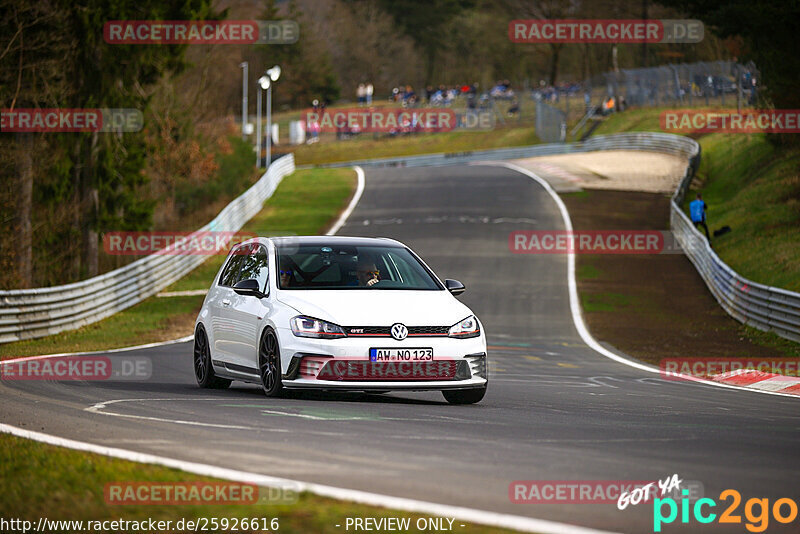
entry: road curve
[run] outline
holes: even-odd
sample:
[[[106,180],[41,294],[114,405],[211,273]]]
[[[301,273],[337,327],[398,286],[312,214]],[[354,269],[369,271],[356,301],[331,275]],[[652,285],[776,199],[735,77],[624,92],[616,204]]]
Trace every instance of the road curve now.
[[[739,490],[743,497],[798,498],[795,467],[800,439],[800,416],[794,399],[717,388],[700,384],[667,381],[603,357],[583,344],[572,322],[568,300],[566,258],[558,255],[516,255],[509,253],[508,236],[512,230],[547,230],[564,228],[558,209],[544,189],[528,177],[501,167],[454,166],[434,168],[366,170],[366,191],[339,235],[392,236],[415,249],[441,277],[458,278],[468,287],[462,298],[483,320],[490,345],[490,388],[484,400],[476,406],[448,406],[437,392],[381,395],[299,393],[285,399],[266,399],[255,386],[237,385],[226,391],[198,390],[192,372],[189,342],[107,355],[111,358],[151,357],[154,376],[143,382],[1,382],[0,418],[4,423],[82,441],[265,474],[391,495],[627,532],[652,532],[652,510],[643,504],[620,512],[614,504],[513,504],[508,497],[509,484],[516,480],[650,480],[678,473],[682,479],[701,481],[706,495],[716,499],[727,487]]]

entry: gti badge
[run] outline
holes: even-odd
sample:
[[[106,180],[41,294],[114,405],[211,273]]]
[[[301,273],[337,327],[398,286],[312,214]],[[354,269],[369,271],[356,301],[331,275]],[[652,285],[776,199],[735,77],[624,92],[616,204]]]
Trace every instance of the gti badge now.
[[[402,340],[406,338],[408,334],[408,330],[406,326],[401,323],[395,323],[391,328],[391,334],[394,339],[398,340]]]

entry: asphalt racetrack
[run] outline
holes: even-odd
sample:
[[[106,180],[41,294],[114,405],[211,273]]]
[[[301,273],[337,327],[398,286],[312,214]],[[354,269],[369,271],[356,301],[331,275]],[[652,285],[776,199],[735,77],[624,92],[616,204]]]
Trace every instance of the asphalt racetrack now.
[[[294,393],[289,398],[270,400],[255,386],[235,383],[229,391],[199,390],[193,377],[191,342],[108,355],[112,358],[151,357],[154,371],[149,381],[47,382],[1,382],[0,420],[8,424],[76,440],[276,476],[433,502],[545,519],[615,531],[652,532],[652,506],[640,505],[619,512],[615,504],[515,504],[509,498],[509,485],[515,480],[655,480],[677,473],[683,479],[701,482],[705,496],[719,501],[720,491],[730,488],[740,491],[743,497],[798,498],[797,463],[800,458],[800,416],[796,399],[673,381],[613,361],[585,346],[575,329],[569,307],[566,256],[510,253],[507,238],[513,230],[563,230],[561,215],[551,197],[531,178],[504,168],[485,166],[366,170],[365,194],[338,235],[387,236],[407,243],[443,278],[457,278],[468,287],[461,299],[481,317],[490,343],[490,386],[484,401],[472,406],[449,406],[439,393],[394,393],[385,395]],[[721,531],[718,525],[680,527],[677,521],[663,532]],[[781,531],[781,526],[771,519],[768,532]],[[746,532],[744,525],[732,525],[731,532]],[[796,520],[787,529],[797,530]]]

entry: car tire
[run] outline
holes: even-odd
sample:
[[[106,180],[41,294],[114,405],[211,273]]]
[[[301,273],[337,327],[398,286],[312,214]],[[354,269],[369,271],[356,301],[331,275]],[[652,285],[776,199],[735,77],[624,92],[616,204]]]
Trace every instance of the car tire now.
[[[222,379],[215,375],[211,361],[211,356],[209,342],[203,325],[198,325],[194,336],[193,361],[193,365],[197,382],[201,388],[212,389],[225,389],[230,386],[231,380]]]
[[[446,401],[451,404],[473,404],[482,400],[486,392],[487,388],[482,386],[481,388],[477,388],[454,390],[443,390],[442,393]]]
[[[281,373],[280,353],[277,336],[272,328],[266,328],[262,336],[259,345],[259,358],[258,358],[262,389],[267,397],[278,397],[282,395],[284,391],[282,384]]]

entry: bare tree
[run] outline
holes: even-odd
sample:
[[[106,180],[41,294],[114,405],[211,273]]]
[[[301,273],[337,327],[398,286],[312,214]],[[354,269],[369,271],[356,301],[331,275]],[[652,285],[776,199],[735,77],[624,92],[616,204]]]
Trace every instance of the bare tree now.
[[[63,39],[56,30],[63,21],[64,12],[46,0],[38,3],[29,3],[22,0],[9,0],[0,7],[0,23],[10,31],[0,34],[0,99],[10,110],[32,107],[45,107],[57,105],[65,90],[64,76],[59,70],[60,62],[69,54],[70,46],[69,40]],[[17,287],[31,287],[33,280],[33,231],[32,222],[33,200],[33,185],[35,177],[41,169],[37,165],[43,158],[37,156],[48,152],[47,142],[42,136],[31,133],[19,133],[14,137],[16,146],[9,152],[13,158],[15,208],[13,221],[15,269],[14,277]]]

